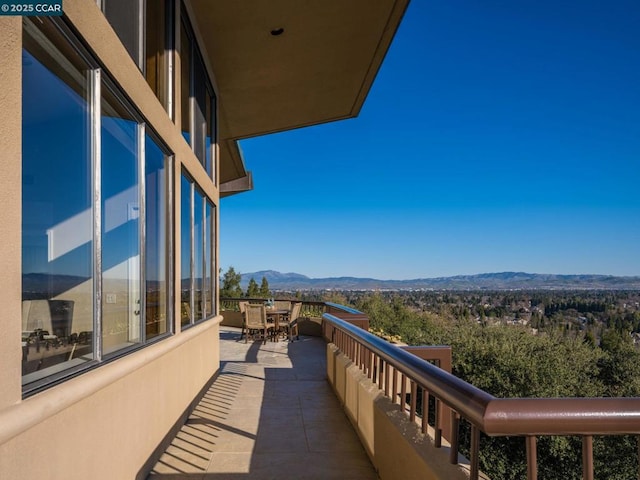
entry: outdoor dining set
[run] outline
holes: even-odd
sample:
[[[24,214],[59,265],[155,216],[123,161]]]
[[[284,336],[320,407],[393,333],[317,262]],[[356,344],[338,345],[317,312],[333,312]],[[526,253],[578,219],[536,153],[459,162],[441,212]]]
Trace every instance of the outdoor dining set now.
[[[243,321],[242,333],[241,338],[244,337],[246,343],[250,336],[254,339],[262,339],[265,344],[268,338],[272,341],[277,341],[282,338],[292,342],[294,336],[299,340],[298,324],[302,303],[300,302],[282,301],[275,301],[264,303],[253,303],[246,301],[240,301],[239,306]]]

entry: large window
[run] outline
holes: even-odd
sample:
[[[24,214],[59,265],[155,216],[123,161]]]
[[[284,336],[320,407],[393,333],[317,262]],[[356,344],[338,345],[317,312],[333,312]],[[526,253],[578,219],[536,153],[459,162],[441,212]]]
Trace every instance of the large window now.
[[[23,44],[23,269],[22,348],[23,384],[27,392],[36,390],[83,367],[124,352],[170,331],[169,211],[170,155],[92,58],[57,20],[25,21]]]
[[[210,177],[216,182],[216,159],[215,155],[216,133],[216,97],[210,82],[203,58],[198,48],[185,11],[183,9],[180,34],[181,84],[181,124],[183,135],[191,147]]]
[[[146,339],[150,339],[168,332],[170,327],[168,323],[169,317],[169,283],[171,262],[169,256],[169,234],[170,230],[169,219],[169,175],[166,155],[148,133],[145,138],[145,201],[143,205],[145,209],[145,250],[145,279],[146,283],[144,312],[146,321],[145,326]]]
[[[140,131],[142,126],[120,100],[108,90],[104,88],[101,109],[101,191],[102,242],[101,246],[102,294],[102,337],[103,353],[108,354],[141,341],[140,316],[141,312],[140,225],[140,183],[138,165],[140,154]]]
[[[93,279],[94,263],[92,179],[93,173],[91,151],[91,74],[93,66],[65,42],[59,31],[46,21],[38,29],[30,22],[25,22],[22,58],[22,115],[23,119],[22,134],[23,156],[22,189],[22,369],[23,383],[32,383],[48,374],[53,374],[94,360],[95,354],[92,339],[94,328],[94,296]]]
[[[173,7],[173,0],[102,0],[102,9],[107,19],[134,61],[144,75],[149,85],[167,110],[170,110],[169,69],[171,58],[169,54],[172,50],[172,41],[171,14]]]
[[[194,317],[192,313],[193,273],[192,255],[193,245],[192,225],[193,219],[193,182],[184,174],[181,179],[181,281],[181,325],[187,325],[193,321]]]
[[[194,183],[186,173],[182,175],[181,192],[181,254],[182,272],[181,321],[183,326],[208,318],[215,314],[215,294],[212,273],[215,268],[215,251],[214,247],[215,229],[215,206]]]

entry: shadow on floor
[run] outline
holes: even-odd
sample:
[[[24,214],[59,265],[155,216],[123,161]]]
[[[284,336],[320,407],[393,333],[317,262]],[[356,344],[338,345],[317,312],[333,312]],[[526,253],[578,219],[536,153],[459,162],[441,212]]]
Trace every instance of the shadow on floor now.
[[[285,341],[263,343],[259,341],[244,343],[239,330],[226,328],[221,330],[221,368],[216,378],[148,476],[150,480],[158,478],[179,479],[371,479],[378,478],[356,435],[326,379],[326,346],[322,339],[315,337],[300,337],[300,341],[290,343]]]

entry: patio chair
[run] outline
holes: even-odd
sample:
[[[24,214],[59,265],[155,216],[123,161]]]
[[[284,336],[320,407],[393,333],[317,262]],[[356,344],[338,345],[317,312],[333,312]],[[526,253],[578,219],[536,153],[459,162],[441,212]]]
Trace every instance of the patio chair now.
[[[278,301],[274,301],[274,309],[277,310],[285,310],[290,311],[292,302],[290,301],[276,300]]]
[[[297,339],[299,340],[298,321],[300,314],[302,303],[300,302],[294,302],[289,312],[289,314],[286,319],[281,319],[280,324],[280,328],[285,332],[287,336],[289,341],[292,341],[293,332],[295,329],[295,334]]]
[[[240,339],[241,339],[248,333],[246,330],[246,305],[250,302],[244,301],[240,301],[238,302],[239,310],[241,315],[242,325],[241,335]]]
[[[254,339],[256,335],[262,336],[263,343],[266,343],[268,331],[271,327],[267,324],[266,309],[264,305],[247,304],[245,312],[245,326],[246,330],[245,343],[248,341],[248,336],[253,333]]]

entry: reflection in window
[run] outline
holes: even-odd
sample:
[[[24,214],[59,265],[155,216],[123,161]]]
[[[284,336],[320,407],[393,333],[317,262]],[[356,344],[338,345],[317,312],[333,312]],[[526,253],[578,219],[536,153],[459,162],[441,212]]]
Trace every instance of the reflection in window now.
[[[181,325],[189,324],[193,320],[192,311],[192,302],[191,293],[193,289],[192,284],[192,243],[193,243],[191,226],[192,220],[192,182],[184,174],[181,179]]]
[[[168,305],[168,279],[167,218],[168,212],[166,187],[168,183],[167,178],[167,158],[151,137],[146,134],[145,143],[145,174],[146,178],[145,187],[145,252],[146,298],[145,310],[146,338],[149,339],[168,331],[167,315]]]
[[[170,251],[168,230],[171,224],[168,188],[169,154],[118,90],[58,19],[25,20],[23,31],[23,89],[22,266],[23,273],[22,304],[22,366],[24,391],[32,393],[89,365],[96,365],[111,353],[142,344],[149,339],[169,333]]]
[[[142,30],[142,0],[103,0],[103,11],[105,16],[109,22],[134,61],[136,65],[141,66],[141,62],[143,49],[141,32]]]
[[[123,104],[105,89],[105,97],[102,103],[101,191],[102,195],[102,337],[104,354],[141,341],[140,319],[141,315],[140,276],[140,207],[139,202],[140,196],[138,172],[139,145],[138,140],[140,126]]]
[[[207,98],[206,79],[206,72],[200,55],[194,55],[194,61],[192,93],[193,100],[192,104],[193,108],[192,114],[193,118],[193,148],[196,156],[206,169],[206,151],[205,140],[208,128],[209,121],[206,117],[206,112],[209,110],[206,105]]]
[[[168,107],[168,87],[167,82],[168,62],[166,56],[171,47],[170,32],[167,21],[168,15],[167,0],[102,0],[102,8],[105,16],[135,63],[143,73],[150,87],[164,106]]]
[[[23,384],[32,383],[42,378],[94,359],[92,337],[94,321],[93,267],[91,163],[88,133],[89,115],[87,78],[90,67],[64,40],[49,22],[37,28],[30,22],[25,22],[22,58],[22,143],[23,147],[22,198],[22,362]]]
[[[214,208],[212,203],[207,200],[205,204],[205,222],[204,226],[205,230],[204,245],[204,281],[205,309],[205,318],[215,313],[213,308],[214,302],[214,286],[213,282],[214,260],[213,243]]]
[[[203,209],[204,197],[201,191],[196,188],[194,198],[194,251],[193,256],[194,270],[193,274],[194,278],[194,313],[197,320],[204,318],[203,278],[204,258],[204,211]]]
[[[192,50],[191,39],[187,32],[187,28],[183,20],[180,24],[180,68],[181,88],[180,92],[181,104],[181,130],[184,138],[190,145],[191,131],[190,115],[191,79],[191,54]]]
[[[215,181],[216,164],[215,164],[216,100],[203,59],[195,43],[193,34],[187,20],[184,10],[180,33],[181,83],[181,127],[184,137],[191,146],[196,156],[200,161],[208,175]]]
[[[214,302],[215,298],[213,276],[215,264],[214,245],[215,207],[189,177],[184,173],[182,177],[181,222],[181,242],[182,314],[181,320],[183,326],[211,317],[215,313]]]
[[[213,180],[214,184],[216,183],[217,167],[215,161],[216,150],[215,146],[217,142],[216,133],[216,126],[215,122],[216,116],[216,97],[212,95],[208,89],[206,92],[206,111],[205,118],[210,120],[205,126],[205,150],[206,160],[205,167],[210,176]]]
[[[169,104],[168,98],[169,94],[169,90],[167,82],[168,76],[168,60],[167,56],[171,49],[172,45],[170,37],[171,28],[168,28],[167,0],[146,0],[145,7],[146,11],[145,20],[145,76],[149,85],[163,105],[167,107]]]

